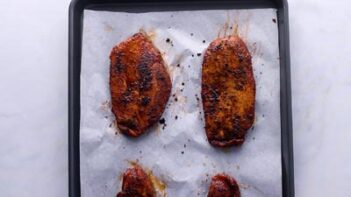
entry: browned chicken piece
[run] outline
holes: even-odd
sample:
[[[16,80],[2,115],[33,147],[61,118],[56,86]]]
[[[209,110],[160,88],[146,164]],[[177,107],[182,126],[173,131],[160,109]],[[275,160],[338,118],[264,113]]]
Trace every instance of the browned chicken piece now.
[[[118,127],[121,132],[129,136],[136,137],[141,135],[150,127],[158,121],[163,113],[171,91],[171,82],[170,77],[166,69],[165,64],[159,51],[144,33],[137,33],[118,45],[114,47],[110,55],[111,64],[110,65],[110,89],[112,101],[112,111],[116,118]]]
[[[252,66],[251,56],[244,42],[237,36],[229,36],[224,38],[220,38],[213,41],[208,48],[205,53],[202,69],[202,89],[201,93],[205,118],[205,128],[207,137],[210,144],[219,147],[226,147],[234,145],[241,145],[244,141],[247,130],[251,127],[254,121],[255,105],[255,83]]]
[[[211,184],[209,189],[208,196],[206,197],[240,197],[240,191],[236,181],[231,177],[227,175],[223,174],[218,174],[212,178]]]
[[[122,191],[118,193],[116,197],[156,197],[156,193],[151,181],[149,177],[144,171],[141,167],[136,165],[132,168],[127,169],[123,176]]]

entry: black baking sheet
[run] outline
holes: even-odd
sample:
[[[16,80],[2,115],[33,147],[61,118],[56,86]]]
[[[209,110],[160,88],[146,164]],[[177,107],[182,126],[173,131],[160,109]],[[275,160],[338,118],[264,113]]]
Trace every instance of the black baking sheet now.
[[[69,28],[69,196],[80,196],[80,168],[79,139],[80,117],[80,79],[81,57],[82,28],[83,20],[83,9],[127,11],[139,12],[169,10],[193,10],[230,9],[277,8],[279,35],[280,69],[280,84],[281,126],[282,174],[282,179],[283,197],[290,197],[294,196],[292,136],[291,90],[290,89],[290,65],[288,23],[288,15],[287,2],[283,0],[247,0],[215,1],[171,0],[166,1],[158,0],[131,0],[127,1],[123,0],[73,0],[70,7]]]

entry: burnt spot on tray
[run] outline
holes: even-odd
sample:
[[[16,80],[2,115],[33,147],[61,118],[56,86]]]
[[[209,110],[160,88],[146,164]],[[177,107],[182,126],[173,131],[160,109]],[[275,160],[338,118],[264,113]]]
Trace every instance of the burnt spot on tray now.
[[[166,43],[168,43],[172,45],[170,46],[174,46],[173,43],[170,38],[168,38],[166,39]]]
[[[167,125],[165,119],[166,118],[162,118],[159,120],[159,124],[163,125],[162,127],[163,131]]]
[[[196,94],[195,93],[196,100],[199,101],[200,101],[200,99],[198,95]]]
[[[160,124],[165,124],[165,119],[163,118],[162,117],[159,121]]]

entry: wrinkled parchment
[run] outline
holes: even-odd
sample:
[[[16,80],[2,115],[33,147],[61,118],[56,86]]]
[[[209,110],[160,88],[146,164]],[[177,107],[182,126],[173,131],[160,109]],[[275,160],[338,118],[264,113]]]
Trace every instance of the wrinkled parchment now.
[[[81,75],[81,118],[80,135],[81,189],[83,197],[114,196],[121,188],[121,175],[130,165],[129,161],[138,161],[144,168],[152,170],[153,174],[166,183],[167,196],[174,197],[206,196],[211,177],[217,173],[224,172],[234,177],[238,181],[243,197],[262,196],[276,197],[282,195],[281,180],[280,116],[278,32],[276,22],[276,9],[259,9],[255,10],[226,10],[136,13],[112,12],[85,10],[84,17]],[[207,141],[205,133],[200,93],[200,81],[203,53],[210,42],[226,33],[226,35],[238,33],[246,43],[253,57],[253,65],[256,83],[256,121],[253,128],[248,132],[246,140],[243,146],[224,150],[212,147]],[[172,79],[172,96],[163,115],[166,121],[166,126],[157,124],[146,134],[136,139],[128,138],[119,133],[114,123],[114,117],[110,110],[109,75],[109,53],[114,46],[141,29],[148,33],[152,39],[154,44],[162,53]]]

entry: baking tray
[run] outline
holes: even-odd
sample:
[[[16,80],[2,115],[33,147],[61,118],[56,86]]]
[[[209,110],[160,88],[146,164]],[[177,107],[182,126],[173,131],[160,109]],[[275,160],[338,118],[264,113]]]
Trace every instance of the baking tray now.
[[[293,153],[291,97],[290,72],[289,30],[288,19],[288,7],[287,0],[226,0],[222,1],[210,0],[72,0],[69,10],[69,91],[68,95],[69,103],[69,136],[69,197],[80,197],[80,154],[79,150],[80,108],[80,81],[82,36],[83,14],[84,9],[104,10],[115,11],[131,11],[136,12],[155,11],[198,10],[225,9],[244,9],[273,8],[277,8],[277,16],[279,39],[280,65],[280,93],[281,127],[281,144],[282,166],[282,183],[283,197],[294,197],[294,188]]]

